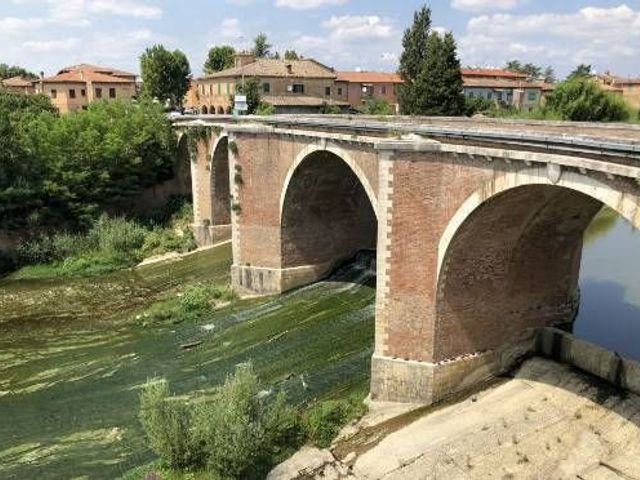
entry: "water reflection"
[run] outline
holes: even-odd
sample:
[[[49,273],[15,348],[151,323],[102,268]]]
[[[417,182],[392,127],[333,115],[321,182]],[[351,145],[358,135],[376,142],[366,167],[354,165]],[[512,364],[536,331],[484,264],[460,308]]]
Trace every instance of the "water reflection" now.
[[[594,220],[586,234],[581,267],[580,282],[582,298],[579,314],[574,325],[574,334],[613,351],[640,360],[640,258],[637,254],[640,250],[640,231],[635,230],[627,221],[621,218],[612,210],[605,208]]]

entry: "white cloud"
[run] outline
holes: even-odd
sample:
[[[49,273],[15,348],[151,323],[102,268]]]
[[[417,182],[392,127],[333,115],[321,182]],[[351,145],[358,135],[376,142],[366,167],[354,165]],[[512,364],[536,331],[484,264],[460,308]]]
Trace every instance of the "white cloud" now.
[[[340,39],[367,38],[390,38],[393,32],[391,24],[385,21],[378,16],[357,16],[346,15],[342,16],[333,16],[322,24],[323,26],[331,31],[331,36]]]
[[[62,51],[67,52],[73,50],[79,46],[82,41],[78,38],[67,38],[69,39],[55,40],[33,41],[28,41],[23,44],[24,49],[31,52],[40,53],[60,52]]]
[[[518,57],[526,61],[557,64],[569,69],[578,63],[590,63],[601,69],[608,68],[629,71],[629,58],[640,55],[640,12],[625,4],[608,8],[596,7],[586,7],[572,13],[548,13],[516,15],[512,14],[479,15],[468,22],[466,34],[460,40],[461,54],[465,63],[474,64],[500,64],[511,58]]]
[[[96,0],[87,3],[87,9],[90,13],[103,14],[109,14],[121,16],[126,16],[149,19],[157,19],[162,17],[162,9],[158,7],[142,4],[133,1],[113,0]]]
[[[236,18],[226,18],[221,21],[220,27],[220,32],[221,36],[226,38],[235,39],[242,37],[242,32],[240,28],[240,21]]]
[[[276,0],[275,5],[280,8],[287,8],[299,10],[304,10],[313,9],[325,6],[329,6],[342,5],[346,4],[349,0]]]
[[[452,8],[465,11],[480,11],[503,10],[512,10],[524,3],[524,0],[452,0],[451,3]]]

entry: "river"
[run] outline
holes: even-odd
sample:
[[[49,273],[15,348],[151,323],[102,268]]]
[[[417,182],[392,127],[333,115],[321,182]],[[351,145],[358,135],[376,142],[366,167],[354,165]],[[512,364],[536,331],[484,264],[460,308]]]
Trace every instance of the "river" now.
[[[0,281],[0,479],[113,478],[152,459],[137,418],[139,388],[151,377],[166,377],[175,393],[186,394],[211,390],[240,362],[252,361],[265,384],[286,389],[292,402],[300,403],[367,389],[374,336],[375,277],[371,256],[365,255],[336,273],[328,280],[279,297],[240,301],[218,311],[203,323],[147,323],[141,312],[156,300],[180,293],[180,285],[201,281],[228,282],[232,250],[227,244],[172,263],[145,267],[89,279]],[[603,210],[587,232],[581,270],[582,305],[573,329],[576,335],[640,361],[640,259],[636,254],[640,246],[640,234],[609,211]],[[181,345],[195,341],[203,343],[193,350],[182,350]]]

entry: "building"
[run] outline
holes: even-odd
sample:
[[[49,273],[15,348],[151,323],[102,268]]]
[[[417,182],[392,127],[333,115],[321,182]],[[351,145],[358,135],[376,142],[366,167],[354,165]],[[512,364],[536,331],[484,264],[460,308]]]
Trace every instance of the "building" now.
[[[399,74],[395,73],[360,71],[343,71],[337,73],[337,77],[335,81],[335,99],[348,103],[351,107],[356,109],[362,105],[367,97],[373,97],[386,100],[393,107],[395,112],[399,112],[397,88],[403,82]]]
[[[479,97],[494,101],[505,106],[510,106],[524,110],[530,110],[540,105],[544,99],[545,94],[553,90],[553,84],[530,80],[526,74],[500,69],[478,69],[462,68],[465,96],[472,98]]]
[[[626,101],[633,107],[640,110],[640,77],[625,77],[614,75],[609,72],[595,76],[596,81],[602,85],[605,89],[614,93],[621,94]]]
[[[37,92],[49,96],[53,104],[62,114],[85,108],[93,101],[103,99],[130,99],[136,96],[137,91],[135,74],[122,71],[108,67],[85,64],[81,64],[64,68],[54,76],[42,78],[37,85]]]
[[[6,79],[4,79],[0,82],[4,90],[5,90],[11,93],[26,94],[32,94],[36,92],[35,83],[36,81],[20,76],[17,76]]]
[[[323,111],[328,105],[344,109],[348,108],[347,102],[334,99],[336,74],[334,70],[312,59],[289,60],[283,59],[257,58],[251,53],[236,54],[234,67],[199,78],[192,84],[195,89],[195,104],[190,104],[189,100],[194,94],[187,95],[187,107],[196,108],[202,113],[215,114],[231,113],[232,107],[232,99],[238,86],[248,79],[256,76],[260,81],[260,91],[263,101],[275,107],[277,113],[317,113]]]

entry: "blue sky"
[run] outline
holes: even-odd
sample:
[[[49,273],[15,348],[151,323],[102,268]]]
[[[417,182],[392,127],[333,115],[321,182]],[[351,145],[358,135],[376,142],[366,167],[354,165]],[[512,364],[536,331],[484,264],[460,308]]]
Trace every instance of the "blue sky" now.
[[[157,43],[186,51],[195,74],[199,74],[208,48],[216,44],[230,44],[238,48],[248,48],[257,32],[265,32],[278,51],[290,48],[340,69],[356,69],[395,70],[401,47],[402,32],[412,20],[413,13],[425,0],[76,0],[0,0],[0,62],[24,65],[37,72],[42,70],[49,74],[65,65],[82,62],[105,64],[137,72],[139,55],[147,46]],[[628,75],[640,75],[640,0],[434,0],[426,3],[432,7],[434,28],[452,31],[456,37],[462,64],[480,66],[502,66],[506,60],[513,58],[551,66],[564,75],[575,65],[582,62],[592,64],[597,71],[609,70]]]

